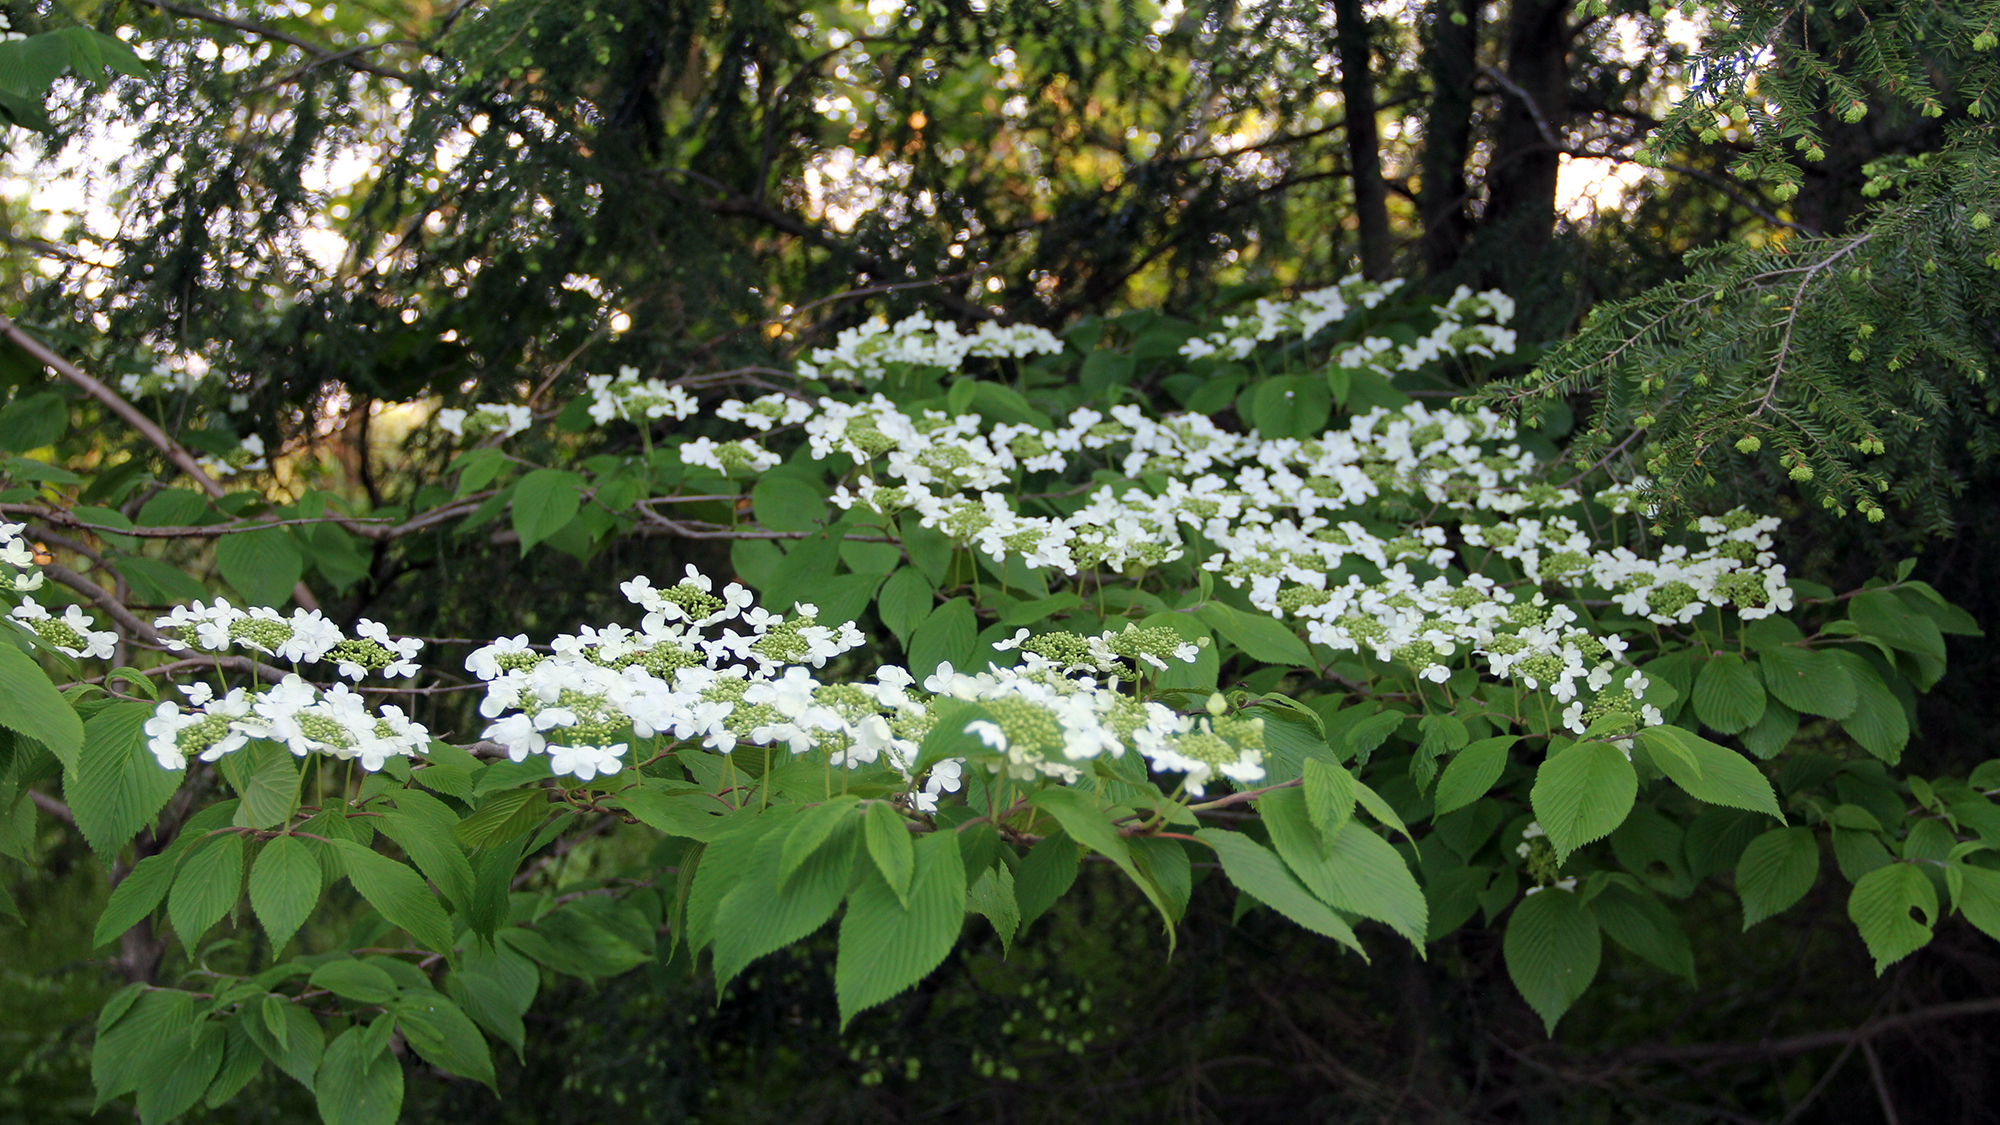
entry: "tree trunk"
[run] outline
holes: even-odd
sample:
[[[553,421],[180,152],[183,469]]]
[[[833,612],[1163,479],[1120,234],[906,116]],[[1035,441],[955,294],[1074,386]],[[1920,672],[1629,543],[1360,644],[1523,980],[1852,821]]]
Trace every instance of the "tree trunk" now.
[[[1466,163],[1469,156],[1477,71],[1476,51],[1480,5],[1479,0],[1435,0],[1426,23],[1425,64],[1431,83],[1431,101],[1425,124],[1420,162],[1419,205],[1423,257],[1427,272],[1434,277],[1449,270],[1459,261],[1471,231]]]
[[[1372,74],[1372,41],[1362,0],[1334,0],[1336,39],[1352,183],[1363,276],[1371,280],[1385,280],[1392,271],[1392,246],[1381,164]]]
[[[1566,114],[1568,23],[1569,0],[1515,0],[1510,9],[1506,38],[1506,81],[1500,83],[1494,154],[1487,171],[1487,205],[1482,224],[1482,237],[1494,239],[1513,273],[1539,256],[1554,231],[1555,199]]]

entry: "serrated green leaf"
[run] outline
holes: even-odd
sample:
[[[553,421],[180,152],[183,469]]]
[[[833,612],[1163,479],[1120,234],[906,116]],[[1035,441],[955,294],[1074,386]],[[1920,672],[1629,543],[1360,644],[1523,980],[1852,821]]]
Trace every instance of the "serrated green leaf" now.
[[[1561,860],[1584,845],[1608,835],[1624,822],[1632,807],[1637,789],[1637,776],[1631,761],[1617,747],[1601,741],[1576,742],[1543,762],[1531,794],[1531,806]]]
[[[790,532],[804,532],[816,530],[826,521],[827,509],[826,501],[820,490],[803,478],[787,475],[772,475],[760,480],[752,491],[752,510],[758,524],[770,530]]]
[[[1471,804],[1485,795],[1505,770],[1510,749],[1519,740],[1518,736],[1508,735],[1477,740],[1468,744],[1447,763],[1438,781],[1434,799],[1435,803],[1434,816],[1442,816]]]
[[[1303,792],[1294,788],[1267,793],[1258,804],[1275,849],[1306,888],[1332,908],[1384,922],[1411,942],[1421,954],[1428,927],[1428,908],[1422,892],[1400,854],[1379,836],[1350,819],[1324,841],[1311,824]]]
[[[208,1089],[220,1067],[224,1051],[224,1029],[219,1023],[202,1019],[185,1032],[159,1037],[144,1050],[135,1072],[136,1107],[142,1125],[159,1125],[191,1109]]]
[[[79,829],[100,857],[113,857],[167,804],[186,772],[164,770],[148,749],[143,727],[153,709],[145,703],[114,703],[97,712],[85,726],[76,770],[66,773],[64,794]]]
[[[149,916],[167,896],[176,872],[175,856],[155,855],[141,860],[113,890],[95,928],[92,941],[93,947],[100,947],[113,941]]]
[[[1855,596],[1848,604],[1848,618],[1866,634],[1881,639],[1893,647],[1941,661],[1947,657],[1942,631],[1930,615],[1915,610],[1890,590],[1867,590]]]
[[[851,796],[835,797],[797,817],[798,822],[785,837],[777,878],[781,880],[788,878],[818,849],[835,830],[854,821],[859,798]]]
[[[1211,602],[1197,611],[1197,616],[1212,628],[1225,640],[1259,663],[1295,667],[1311,667],[1314,662],[1305,644],[1284,624],[1264,614],[1240,611],[1221,602]]]
[[[39,741],[69,770],[76,770],[84,737],[84,727],[76,712],[32,658],[8,644],[0,644],[0,725]]]
[[[343,959],[328,962],[317,967],[310,976],[309,983],[312,987],[325,989],[341,997],[364,1004],[373,1005],[386,1004],[397,996],[399,989],[393,977],[378,965],[361,960]]]
[[[1574,893],[1556,888],[1544,888],[1525,897],[1515,908],[1503,940],[1503,950],[1510,977],[1521,995],[1542,1019],[1550,1035],[1559,1020],[1593,980],[1601,959],[1600,927],[1593,913]]]
[[[304,1005],[290,1002],[284,997],[268,995],[262,1005],[264,1020],[245,1020],[244,1029],[254,1043],[275,1066],[309,1090],[313,1088],[315,1077],[325,1049],[325,1036],[319,1022]],[[277,1033],[272,1030],[281,1019],[285,1031]]]
[[[712,795],[701,792],[667,792],[647,787],[632,787],[617,794],[617,802],[648,826],[671,835],[711,842],[731,826],[726,814],[730,810]]]
[[[472,869],[454,833],[459,818],[444,802],[423,792],[406,788],[395,794],[395,807],[384,809],[378,824],[379,830],[397,844],[417,867],[459,912],[470,909],[473,897],[474,878]]]
[[[1709,803],[1764,813],[1782,822],[1784,818],[1769,782],[1753,763],[1737,752],[1708,741],[1684,729],[1672,726],[1647,727],[1639,736],[1656,766],[1689,795]],[[1696,764],[1693,768],[1686,763],[1691,757]]]
[[[508,948],[481,944],[467,951],[461,964],[447,978],[447,990],[474,1021],[514,1048],[518,1056],[524,1051],[525,1029],[522,1018],[531,1006],[539,987],[540,972],[531,961]]]
[[[1745,931],[1760,921],[1783,911],[1803,897],[1816,881],[1820,862],[1819,850],[1810,830],[1802,827],[1771,829],[1750,842],[1737,862],[1735,882],[1743,906]]]
[[[1874,958],[1878,976],[1891,964],[1929,943],[1938,915],[1938,902],[1933,884],[1916,865],[1906,863],[1891,863],[1872,870],[1857,880],[1849,896],[1848,917],[1855,923]],[[1922,923],[1911,917],[1912,910],[1923,915]]]
[[[1041,916],[1075,883],[1081,851],[1064,831],[1058,830],[1034,845],[1023,859],[1015,877],[1015,895],[1020,914],[1020,923],[1023,929]]]
[[[1128,846],[1102,808],[1081,792],[1065,788],[1052,788],[1038,791],[1029,799],[1036,808],[1053,816],[1072,840],[1107,857],[1138,886],[1162,917],[1170,948],[1174,943],[1174,915],[1158,889],[1135,865]]]
[[[1011,870],[1003,863],[987,868],[968,890],[967,905],[970,912],[978,913],[987,919],[1003,942],[1003,958],[1011,953],[1011,944],[1021,925],[1020,912],[1016,897],[1014,876]]]
[[[290,598],[294,588],[304,573],[305,559],[289,529],[276,526],[224,535],[217,540],[215,551],[217,564],[223,576],[250,605],[282,607]]]
[[[193,998],[189,993],[171,989],[148,988],[131,998],[124,1012],[112,1021],[100,1021],[91,1059],[91,1071],[98,1109],[111,1099],[134,1091],[149,1051],[162,1040],[188,1035],[195,1023]]]
[[[864,816],[866,848],[886,886],[906,905],[915,862],[908,824],[889,802],[878,801],[870,805]]]
[[[543,820],[547,813],[547,797],[544,790],[537,788],[499,790],[487,796],[474,813],[460,821],[453,829],[454,837],[469,847],[477,849],[488,849],[516,838],[530,831]]]
[[[912,632],[926,620],[935,607],[935,587],[920,569],[907,565],[892,573],[877,593],[877,610],[883,622],[903,645],[909,646]]]
[[[1797,712],[1842,719],[1852,712],[1856,702],[1855,687],[1846,669],[1823,652],[1789,645],[1780,645],[1764,649],[1757,664],[1770,695]]]
[[[398,1028],[420,1056],[446,1073],[478,1081],[496,1092],[494,1068],[489,1049],[475,1024],[453,1001],[433,991],[411,991],[403,992],[393,1006]]]
[[[126,556],[110,560],[110,565],[127,579],[136,597],[153,604],[168,604],[208,598],[208,590],[204,585],[180,569],[155,559],[138,556]]]
[[[1855,705],[1851,713],[1840,720],[1843,730],[1869,753],[1892,765],[1897,764],[1910,736],[1909,720],[1902,703],[1867,660],[1854,653],[1837,652],[1827,654],[1846,668],[1855,686]]]
[[[334,840],[333,844],[350,881],[361,895],[392,924],[405,930],[419,944],[439,952],[450,953],[454,933],[445,913],[419,875],[408,866],[389,859],[360,844],[346,840]]]
[[[356,1025],[343,1032],[325,1047],[323,1059],[316,1074],[314,1088],[323,1125],[395,1125],[402,1105],[404,1086],[402,1068],[394,1057],[374,1048],[367,1029]]]
[[[937,606],[912,632],[909,643],[909,671],[920,683],[935,673],[941,664],[950,663],[956,671],[977,671],[968,667],[972,659],[978,628],[971,601],[960,596]]]
[[[790,833],[769,832],[761,839],[750,873],[727,892],[718,907],[714,928],[714,970],[718,995],[752,961],[812,934],[830,919],[847,891],[853,872],[858,834],[850,823],[809,852],[795,872],[783,872],[784,851],[790,839],[811,817],[807,814],[792,818],[799,822]]]
[[[1343,766],[1319,758],[1309,757],[1302,762],[1302,782],[1307,810],[1313,826],[1327,838],[1333,838],[1350,818],[1357,796],[1355,779]]]
[[[1335,940],[1357,952],[1366,961],[1368,957],[1349,926],[1297,881],[1277,855],[1240,833],[1204,828],[1195,833],[1196,837],[1214,848],[1231,883],[1301,926]]]
[[[319,860],[305,842],[293,836],[279,836],[266,843],[252,864],[248,884],[251,907],[268,934],[272,951],[281,951],[317,904],[322,884],[323,870]]]
[[[1689,938],[1674,913],[1652,893],[1614,882],[1590,901],[1590,906],[1604,932],[1623,948],[1668,972],[1695,983],[1695,967]]]
[[[519,538],[523,556],[534,546],[560,530],[577,516],[580,506],[584,480],[580,474],[564,470],[536,469],[524,475],[514,486],[512,500],[512,526]]]
[[[234,822],[237,826],[258,829],[272,829],[289,821],[297,808],[301,777],[298,761],[283,745],[264,739],[254,739],[240,751],[226,756],[221,761],[222,770],[241,800]]]
[[[241,893],[244,876],[244,843],[242,837],[233,833],[223,833],[190,850],[182,860],[168,899],[168,915],[176,934],[188,949],[194,950],[202,936],[234,906]]]
[[[859,1013],[896,996],[929,975],[950,952],[962,928],[966,901],[965,873],[958,843],[953,832],[927,834],[914,848],[914,869],[906,905],[873,866],[864,868],[863,877],[848,898],[848,908],[840,926],[835,981],[843,1029]]]
[[[1953,908],[1980,930],[1996,940],[2000,940],[2000,872],[1967,864],[1954,860],[1945,867]]]
[[[1740,733],[1755,724],[1762,715],[1766,704],[1766,693],[1763,681],[1756,668],[1734,653],[1719,653],[1703,663],[1693,685],[1693,704],[1696,716],[1709,728],[1727,734]]]

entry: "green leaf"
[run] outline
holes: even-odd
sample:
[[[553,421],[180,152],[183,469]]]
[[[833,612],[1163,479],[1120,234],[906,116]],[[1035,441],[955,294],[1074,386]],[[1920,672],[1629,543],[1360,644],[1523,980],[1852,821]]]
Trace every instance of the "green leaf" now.
[[[494,1068],[490,1052],[477,1027],[453,1001],[434,991],[405,991],[393,1006],[398,1026],[408,1043],[427,1061],[447,1073],[477,1081],[496,1091]]]
[[[510,927],[499,930],[500,939],[518,951],[558,972],[586,979],[618,975],[650,959],[646,952],[574,908],[565,908],[544,916],[532,927]]]
[[[729,810],[712,795],[701,791],[670,793],[648,787],[632,787],[617,794],[617,802],[648,826],[671,835],[711,842],[731,826],[725,815]]]
[[[798,869],[788,875],[782,871],[784,850],[792,833],[770,832],[761,839],[750,874],[730,889],[719,904],[714,925],[714,973],[719,996],[733,978],[756,959],[812,934],[830,919],[847,891],[855,864],[856,836],[851,825],[811,852]]]
[[[1015,880],[1012,871],[1003,863],[987,868],[968,890],[967,897],[968,910],[985,916],[1003,942],[1003,958],[1010,953],[1012,942],[1021,925],[1020,910],[1016,899]]]
[[[1275,849],[1307,889],[1334,909],[1384,922],[1416,946],[1421,954],[1428,926],[1428,908],[1422,892],[1400,854],[1382,838],[1350,819],[1324,842],[1310,822],[1305,794],[1296,788],[1268,792],[1258,804]]]
[[[1394,830],[1413,842],[1413,837],[1400,817],[1385,799],[1372,788],[1358,780],[1354,783],[1357,802],[1380,823]]]
[[[274,1065],[310,1090],[325,1050],[325,1035],[318,1021],[305,1006],[275,995],[267,995],[262,1005],[263,1020],[245,1018],[243,1026],[250,1038]]]
[[[540,983],[540,972],[529,959],[505,947],[487,947],[482,944],[466,952],[463,963],[446,978],[447,991],[475,1022],[514,1048],[518,1057],[524,1052],[525,1028],[522,1018],[532,1004]]]
[[[487,796],[476,811],[453,827],[453,836],[470,848],[487,849],[514,839],[533,829],[546,816],[548,802],[544,790],[539,787],[501,790]]]
[[[1075,883],[1081,851],[1065,832],[1058,829],[1033,846],[1022,860],[1015,877],[1015,896],[1020,914],[1020,925],[1025,928],[1047,911]]]
[[[912,632],[926,620],[935,607],[935,588],[921,570],[914,567],[903,567],[892,573],[877,594],[877,608],[883,622],[903,645],[909,646]]]
[[[1295,667],[1314,667],[1314,662],[1304,642],[1282,623],[1264,614],[1244,612],[1219,602],[1211,602],[1197,611],[1197,616],[1230,643],[1259,663]]]
[[[169,604],[207,598],[208,592],[205,586],[180,569],[155,559],[139,556],[125,556],[110,560],[110,565],[127,579],[136,597],[151,604]]]
[[[1434,815],[1441,816],[1471,804],[1485,795],[1497,781],[1506,768],[1510,748],[1519,740],[1517,736],[1500,736],[1471,742],[1447,763],[1437,783]]]
[[[1331,389],[1323,377],[1316,376],[1280,376],[1266,380],[1252,392],[1251,417],[1259,433],[1267,439],[1284,438],[1308,439],[1325,430],[1332,399]]]
[[[278,836],[264,846],[251,866],[248,887],[252,909],[268,934],[272,951],[281,951],[317,904],[322,884],[323,870],[317,857],[305,842],[293,836]]]
[[[234,823],[241,828],[270,829],[288,822],[297,808],[301,776],[298,761],[284,746],[266,739],[254,739],[239,752],[225,756],[221,761],[222,770],[241,799]]]
[[[203,494],[186,489],[169,488],[157,492],[141,506],[136,521],[140,527],[173,527],[195,525],[213,521],[209,499]]]
[[[165,771],[148,749],[143,725],[152,714],[152,707],[144,703],[114,703],[97,712],[84,727],[84,737],[76,769],[66,776],[64,794],[79,829],[100,857],[112,858],[155,816],[176,791],[186,771]]]
[[[1745,929],[1788,908],[1805,895],[1817,879],[1820,861],[1819,851],[1811,830],[1801,827],[1771,829],[1750,842],[1736,864],[1735,884],[1743,905]]]
[[[336,839],[333,844],[354,887],[388,921],[404,930],[422,946],[447,954],[452,948],[453,932],[445,913],[419,875],[408,866],[389,859],[356,842]]]
[[[23,453],[51,445],[69,428],[69,411],[67,399],[49,391],[16,399],[0,410],[0,451]]]
[[[312,987],[325,989],[341,997],[367,1005],[384,1005],[398,996],[399,988],[387,971],[377,965],[362,960],[344,959],[324,963],[312,972],[309,982]]]
[[[154,1125],[174,1119],[194,1106],[210,1086],[221,1064],[224,1052],[224,1029],[219,1023],[201,1019],[186,1032],[161,1037],[145,1049],[136,1069],[136,1105],[142,1125]]]
[[[1610,834],[1625,820],[1633,805],[1637,789],[1636,771],[1624,753],[1610,743],[1592,741],[1575,743],[1543,762],[1531,794],[1531,806],[1561,860],[1586,844]]]
[[[323,1125],[394,1125],[400,1114],[404,1090],[402,1067],[392,1055],[372,1048],[365,1028],[357,1026],[348,1028],[327,1045],[313,1084]]]
[[[1503,938],[1503,951],[1509,974],[1518,991],[1542,1019],[1550,1036],[1557,1022],[1593,980],[1601,959],[1600,927],[1590,908],[1571,892],[1546,887],[1525,897],[1515,909]]]
[[[978,630],[971,600],[959,596],[937,606],[912,633],[909,644],[909,672],[921,683],[935,673],[940,665],[949,662],[958,671],[969,671]]]
[[[84,738],[83,724],[62,693],[58,691],[34,659],[8,644],[0,644],[0,725],[39,741],[69,770],[76,770]]]
[[[1368,957],[1349,926],[1303,887],[1287,869],[1279,857],[1244,835],[1223,830],[1204,828],[1195,833],[1196,837],[1214,848],[1231,883],[1301,926],[1346,945],[1367,961]]]
[[[283,606],[290,598],[294,588],[304,573],[305,560],[290,531],[282,527],[265,527],[254,530],[224,535],[217,540],[215,551],[217,564],[223,576],[250,605]]]
[[[223,833],[194,848],[183,858],[168,901],[168,915],[176,934],[189,950],[194,950],[202,936],[234,906],[242,890],[244,875],[244,843],[242,837],[234,833]]]
[[[114,888],[94,930],[91,946],[100,947],[113,941],[149,916],[166,897],[176,874],[175,856],[155,855],[142,859]]]
[[[1852,713],[1857,699],[1854,685],[1846,668],[1823,652],[1787,645],[1766,648],[1760,655],[1758,665],[1771,696],[1798,712],[1841,719]]]
[[[532,547],[560,530],[577,516],[580,506],[584,480],[580,474],[566,470],[536,469],[523,476],[514,486],[512,502],[512,525],[520,540],[521,551],[524,556]]]
[[[1769,760],[1785,749],[1796,735],[1799,727],[1799,715],[1789,707],[1774,699],[1770,699],[1760,720],[1740,736],[1745,747],[1759,759]]]
[[[790,532],[804,532],[816,530],[825,522],[827,511],[826,500],[814,485],[799,477],[786,475],[773,475],[760,480],[752,491],[753,512],[757,523],[770,530]]]
[[[888,801],[877,801],[870,805],[864,816],[866,846],[870,856],[888,888],[894,893],[899,901],[907,905],[910,883],[914,873],[914,852],[907,821]]]
[[[1910,736],[1909,720],[1902,703],[1867,660],[1852,652],[1828,653],[1845,667],[1854,683],[1856,701],[1852,712],[1840,721],[1843,728],[1854,741],[1876,757],[1892,765],[1897,764]]]
[[[420,791],[407,788],[395,793],[395,808],[385,809],[377,827],[400,847],[417,867],[459,912],[467,911],[472,904],[474,881],[472,868],[453,833],[459,817],[440,800]]]
[[[1946,865],[1947,882],[1954,908],[1976,927],[1996,940],[2000,940],[2000,872],[1954,861]]]
[[[91,1074],[96,1093],[96,1107],[100,1108],[112,1098],[134,1091],[145,1064],[154,1046],[174,1038],[185,1039],[194,1028],[193,998],[189,993],[170,989],[149,988],[131,997],[125,1011],[100,1020],[91,1060]]]
[[[1668,972],[1695,983],[1695,968],[1689,940],[1676,915],[1652,893],[1614,882],[1591,900],[1590,906],[1604,932],[1625,949]]]
[[[835,830],[852,823],[859,800],[856,796],[840,796],[810,809],[798,817],[798,822],[785,837],[777,878],[781,881],[788,878],[816,851]]]
[[[1938,901],[1931,880],[1912,863],[1891,863],[1864,874],[1853,886],[1848,905],[1849,918],[1855,923],[1874,958],[1878,976],[1891,964],[1929,943],[1938,915]],[[1921,922],[1911,917],[1913,910],[1924,917]]]
[[[1848,604],[1848,617],[1866,634],[1887,642],[1892,647],[1943,661],[1947,655],[1942,632],[1932,617],[1909,606],[1891,590],[1866,590],[1855,596]]]
[[[265,1058],[247,1032],[247,1023],[256,1019],[246,1009],[227,1019],[221,1026],[224,1034],[221,1064],[214,1078],[202,1096],[202,1102],[213,1109],[229,1102],[263,1070]]]
[[[1689,795],[1709,803],[1764,813],[1782,822],[1784,818],[1768,780],[1749,760],[1739,753],[1706,740],[1682,728],[1673,726],[1648,727],[1640,733],[1640,740],[1651,754],[1655,765]]]
[[[1302,762],[1302,782],[1307,809],[1312,825],[1331,839],[1351,817],[1357,794],[1355,779],[1344,767],[1320,758],[1308,757]]]
[[[1162,917],[1171,949],[1175,936],[1173,930],[1174,915],[1156,887],[1135,865],[1125,841],[1102,808],[1093,800],[1077,790],[1064,788],[1038,790],[1029,800],[1036,808],[1053,816],[1073,840],[1107,857],[1138,886]]]
[[[936,968],[950,952],[962,928],[966,898],[965,873],[955,833],[939,832],[927,835],[915,845],[915,868],[905,905],[874,867],[865,867],[861,880],[848,898],[848,908],[840,926],[835,982],[843,1030],[859,1013],[893,997],[916,984]]]
[[[1721,653],[1712,657],[1702,665],[1693,686],[1693,704],[1697,717],[1711,729],[1727,734],[1740,733],[1755,724],[1762,714],[1766,704],[1766,694],[1763,682],[1755,668],[1734,653]]]

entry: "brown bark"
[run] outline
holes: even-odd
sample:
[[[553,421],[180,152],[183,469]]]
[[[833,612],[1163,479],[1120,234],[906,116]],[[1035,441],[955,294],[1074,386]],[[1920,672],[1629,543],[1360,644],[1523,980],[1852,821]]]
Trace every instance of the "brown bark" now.
[[[1499,92],[1493,158],[1487,169],[1487,204],[1482,224],[1482,236],[1505,241],[1505,258],[1517,264],[1537,257],[1553,233],[1562,136],[1566,118],[1568,23],[1569,0],[1516,0],[1510,8],[1505,41],[1506,83]]]
[[[1426,19],[1424,63],[1431,82],[1431,101],[1425,122],[1418,194],[1422,252],[1426,271],[1434,277],[1456,265],[1472,232],[1466,164],[1469,158],[1477,72],[1478,0],[1435,0]]]
[[[1380,147],[1372,71],[1372,41],[1362,0],[1334,0],[1336,39],[1356,219],[1363,276],[1371,280],[1388,279],[1392,269],[1392,244],[1386,203],[1387,191],[1381,175]]]

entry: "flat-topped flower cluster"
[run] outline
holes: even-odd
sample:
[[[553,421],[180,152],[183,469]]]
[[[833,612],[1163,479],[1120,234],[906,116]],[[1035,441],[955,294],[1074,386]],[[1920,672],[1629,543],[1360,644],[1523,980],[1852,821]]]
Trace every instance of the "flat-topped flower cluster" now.
[[[1336,350],[1332,360],[1340,367],[1381,372],[1412,371],[1445,356],[1468,354],[1489,358],[1514,352],[1517,334],[1504,326],[1516,310],[1512,299],[1499,291],[1475,292],[1461,285],[1449,299],[1434,309],[1440,322],[1430,333],[1402,346],[1384,336],[1370,336]],[[1400,279],[1379,283],[1352,276],[1337,285],[1304,293],[1291,301],[1258,300],[1248,315],[1222,317],[1221,330],[1187,340],[1179,353],[1193,360],[1217,355],[1234,360],[1246,359],[1262,344],[1288,338],[1310,339],[1328,325],[1341,322],[1357,311],[1374,308],[1405,284]]]
[[[1159,768],[1186,773],[1195,792],[1218,769],[1237,777],[1260,776],[1257,738],[1249,728],[1225,727],[1237,741],[1217,747],[1214,723],[1198,722],[1118,689],[1131,660],[1162,667],[1168,659],[1193,660],[1199,651],[1168,630],[1137,630],[1088,638],[1062,636],[1022,653],[1020,665],[968,675],[943,664],[919,689],[907,668],[884,664],[866,681],[824,683],[812,672],[865,643],[854,623],[821,624],[816,607],[800,603],[789,617],[755,606],[750,590],[733,583],[720,588],[691,565],[681,583],[661,589],[642,576],[622,584],[624,595],[646,612],[637,631],[613,625],[560,636],[542,653],[523,634],[480,648],[468,657],[467,668],[488,684],[480,712],[492,722],[483,733],[517,761],[546,753],[553,772],[586,779],[623,770],[634,739],[669,738],[730,755],[746,745],[821,755],[830,767],[887,767],[912,782],[921,742],[940,719],[938,700],[977,704],[991,717],[967,723],[993,753],[983,765],[1007,776],[1077,778],[1079,762],[1133,748]],[[958,786],[964,762],[954,759],[928,771],[911,800],[925,809]],[[1043,655],[1066,642],[1078,655]]]
[[[968,335],[950,321],[937,321],[921,313],[891,324],[879,316],[866,324],[839,332],[832,348],[814,349],[808,361],[795,365],[803,378],[862,383],[879,382],[891,364],[959,370],[967,357],[1013,358],[1062,352],[1064,346],[1060,338],[1045,329],[1029,325],[1004,326],[988,320]]]
[[[40,589],[46,577],[35,565],[35,550],[33,544],[25,537],[26,525],[22,523],[0,521],[0,586],[22,594]]]

